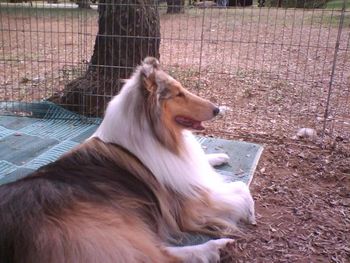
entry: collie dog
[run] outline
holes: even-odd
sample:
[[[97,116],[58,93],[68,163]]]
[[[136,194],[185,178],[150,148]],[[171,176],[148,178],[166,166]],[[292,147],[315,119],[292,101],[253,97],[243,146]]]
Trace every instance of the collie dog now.
[[[222,154],[206,155],[190,131],[204,129],[202,122],[212,119],[220,111],[215,105],[191,93],[182,87],[180,83],[160,69],[158,60],[148,56],[124,85],[119,95],[115,96],[108,105],[103,121],[92,137],[54,162],[41,168],[27,177],[0,187],[0,263],[79,263],[154,262],[158,263],[175,262],[218,262],[221,248],[233,241],[229,237],[237,233],[237,224],[240,220],[255,224],[254,201],[247,186],[240,182],[230,182],[211,167],[226,161],[228,156]],[[201,233],[218,238],[199,245],[178,247],[170,245],[175,240],[184,236],[188,233]]]

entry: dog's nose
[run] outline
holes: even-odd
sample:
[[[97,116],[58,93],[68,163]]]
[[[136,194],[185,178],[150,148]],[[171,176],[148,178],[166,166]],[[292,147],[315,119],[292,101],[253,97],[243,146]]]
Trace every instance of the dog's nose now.
[[[217,107],[215,107],[215,109],[213,111],[214,116],[218,115],[220,111],[221,110]]]

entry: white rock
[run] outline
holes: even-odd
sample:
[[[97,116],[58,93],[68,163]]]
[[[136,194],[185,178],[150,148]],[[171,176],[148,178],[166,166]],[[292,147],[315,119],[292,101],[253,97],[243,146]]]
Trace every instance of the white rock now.
[[[226,112],[231,111],[231,108],[227,106],[219,106],[220,111],[219,114],[219,115],[223,115],[222,116],[226,114]]]
[[[297,133],[296,136],[296,137],[300,139],[300,138],[304,138],[314,140],[318,139],[317,138],[317,133],[315,129],[309,128],[300,128]]]

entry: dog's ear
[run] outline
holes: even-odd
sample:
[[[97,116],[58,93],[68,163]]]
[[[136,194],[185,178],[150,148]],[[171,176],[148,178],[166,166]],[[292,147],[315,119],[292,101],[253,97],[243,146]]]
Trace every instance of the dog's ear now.
[[[143,60],[142,65],[142,73],[147,77],[153,73],[154,73],[154,71],[159,69],[159,62],[156,58],[152,57],[147,57]]]
[[[152,57],[146,57],[143,61],[143,62],[141,66],[141,72],[143,79],[143,84],[144,88],[148,90],[149,92],[153,92],[156,90],[157,86],[155,76],[156,72],[159,68],[159,62],[156,58]]]

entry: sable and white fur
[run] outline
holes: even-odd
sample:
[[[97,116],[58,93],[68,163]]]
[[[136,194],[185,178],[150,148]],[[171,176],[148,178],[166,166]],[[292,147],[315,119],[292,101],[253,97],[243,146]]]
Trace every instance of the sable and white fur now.
[[[255,225],[254,202],[247,186],[241,182],[229,182],[227,178],[215,172],[211,165],[218,165],[227,161],[227,154],[206,155],[190,131],[203,129],[201,122],[212,118],[220,112],[215,105],[188,92],[175,80],[160,69],[158,61],[154,58],[146,58],[126,83],[119,94],[109,103],[103,121],[93,136],[55,162],[44,167],[23,179],[0,187],[0,262],[24,263],[98,262],[218,262],[220,249],[233,241],[228,238],[237,232],[237,222],[241,220]],[[197,246],[173,247],[169,244],[179,238],[186,236],[186,232],[197,232],[220,238]]]
[[[131,79],[127,81],[119,95],[115,97],[109,104],[103,122],[93,136],[98,138],[107,143],[114,143],[122,146],[138,157],[145,166],[149,168],[159,182],[188,198],[198,198],[198,189],[209,190],[210,198],[226,203],[233,208],[225,216],[230,217],[236,222],[240,219],[245,219],[254,223],[254,203],[247,186],[241,182],[228,183],[226,178],[216,172],[210,165],[220,165],[229,159],[226,154],[218,154],[206,155],[200,145],[189,130],[182,130],[177,147],[183,147],[177,150],[168,147],[158,140],[158,137],[154,135],[154,128],[147,120],[146,112],[140,111],[139,102],[143,99],[139,89],[135,88],[141,85],[143,78],[152,78],[156,85],[155,92],[158,98],[165,89],[174,84],[181,86],[177,81],[159,69],[158,61],[148,58],[144,64],[137,69]],[[153,114],[162,114],[160,102],[158,100]],[[164,126],[160,123],[160,131],[163,132]]]

